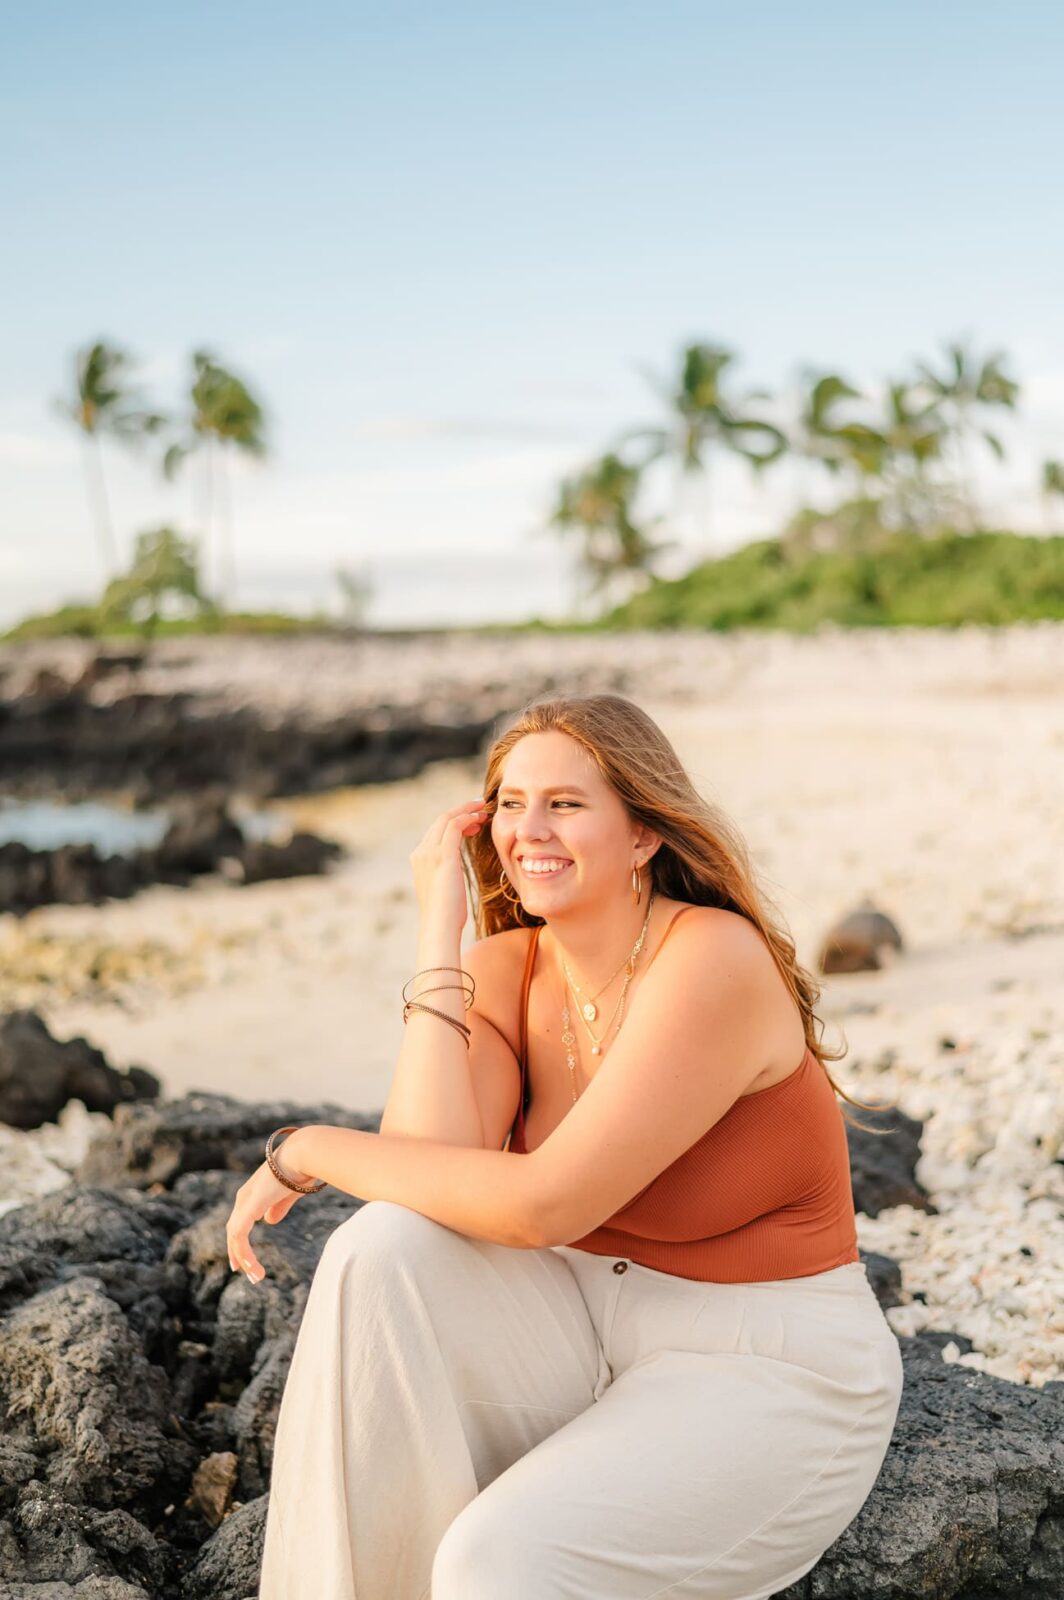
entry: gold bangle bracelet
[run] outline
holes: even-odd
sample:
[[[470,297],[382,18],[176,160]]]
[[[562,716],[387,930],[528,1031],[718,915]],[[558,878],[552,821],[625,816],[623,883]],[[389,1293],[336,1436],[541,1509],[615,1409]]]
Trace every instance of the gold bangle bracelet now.
[[[461,967],[441,967],[422,969],[414,974],[403,986],[402,995],[404,1002],[407,998],[406,990],[418,977],[437,972],[458,972],[466,982],[459,984],[452,984],[433,986],[437,988],[461,988],[468,991],[467,1010],[472,1005],[475,997],[475,981],[472,976]],[[433,992],[432,989],[424,989],[421,993]]]
[[[466,997],[464,1007],[467,1010],[471,1008],[474,998],[472,991],[466,989],[464,985],[456,984],[442,984],[429,986],[419,991],[415,996],[406,997],[404,984],[403,997],[404,1001],[422,998],[429,993],[438,992],[446,990],[461,990]]]
[[[425,1013],[435,1015],[459,1031],[465,1039],[467,1050],[469,1049],[471,1030],[463,1023],[436,1008],[421,1004],[416,1001],[407,1001],[404,1007],[403,1014],[404,1023],[408,1022],[409,1014],[413,1011],[421,1011]]]

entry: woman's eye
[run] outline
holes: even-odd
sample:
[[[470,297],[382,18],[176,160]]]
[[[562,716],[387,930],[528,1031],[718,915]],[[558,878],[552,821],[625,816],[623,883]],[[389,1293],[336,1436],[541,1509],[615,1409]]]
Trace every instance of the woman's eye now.
[[[580,808],[579,803],[566,800],[560,800],[555,802],[556,804],[570,806],[576,808]],[[499,809],[503,809],[509,806],[519,804],[518,802],[510,800],[504,800],[499,803]]]

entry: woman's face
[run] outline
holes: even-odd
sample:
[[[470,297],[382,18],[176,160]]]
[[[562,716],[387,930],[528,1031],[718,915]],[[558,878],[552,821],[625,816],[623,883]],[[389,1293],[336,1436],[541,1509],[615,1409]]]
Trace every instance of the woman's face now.
[[[566,733],[550,731],[525,735],[511,750],[504,761],[491,829],[492,840],[507,875],[529,913],[546,917],[577,902],[608,900],[631,890],[631,865],[645,859],[649,846],[638,842],[656,837],[630,820],[618,796],[606,782],[589,753]],[[552,871],[553,862],[565,863]]]

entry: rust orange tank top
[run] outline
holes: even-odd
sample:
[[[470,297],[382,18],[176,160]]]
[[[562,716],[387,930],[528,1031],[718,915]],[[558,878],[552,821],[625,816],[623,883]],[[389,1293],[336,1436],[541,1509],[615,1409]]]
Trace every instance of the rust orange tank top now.
[[[634,1198],[594,1231],[569,1244],[596,1254],[624,1256],[651,1269],[704,1281],[750,1282],[811,1276],[859,1259],[846,1130],[835,1093],[815,1055],[808,1048],[794,1072],[776,1084],[737,1099],[721,1119]],[[540,925],[532,929],[523,978],[520,1015],[521,1094],[508,1148],[524,1155],[524,1118],[528,1103],[527,1009]],[[658,951],[685,910],[687,905],[673,916]]]

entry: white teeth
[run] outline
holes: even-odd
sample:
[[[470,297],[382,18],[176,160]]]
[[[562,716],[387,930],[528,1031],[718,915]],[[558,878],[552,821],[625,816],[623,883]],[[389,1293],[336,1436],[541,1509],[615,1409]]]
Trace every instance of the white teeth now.
[[[522,870],[531,875],[548,875],[554,872],[559,871],[569,864],[568,861],[543,862],[545,863],[522,862]]]

